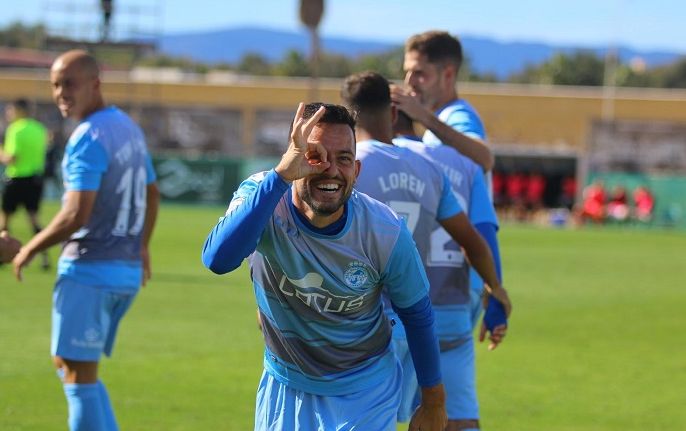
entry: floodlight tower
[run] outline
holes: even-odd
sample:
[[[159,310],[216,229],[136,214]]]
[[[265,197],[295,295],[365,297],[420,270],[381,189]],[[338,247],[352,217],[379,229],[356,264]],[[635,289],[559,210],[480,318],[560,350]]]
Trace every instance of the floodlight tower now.
[[[319,66],[320,44],[318,32],[318,27],[324,11],[324,0],[300,0],[300,21],[308,28],[311,39],[311,52],[310,56],[311,72],[311,77],[310,100],[314,101],[318,100],[318,88]]]
[[[163,0],[144,0],[130,1],[124,4],[110,0],[44,0],[44,21],[48,33],[51,37],[76,41],[88,44],[98,43],[107,44],[113,44],[139,42],[151,43],[161,35]]]

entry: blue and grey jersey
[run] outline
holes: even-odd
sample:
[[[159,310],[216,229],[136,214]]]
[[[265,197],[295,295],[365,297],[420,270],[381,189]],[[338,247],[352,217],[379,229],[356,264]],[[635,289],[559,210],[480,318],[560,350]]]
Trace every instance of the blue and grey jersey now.
[[[431,161],[410,149],[371,140],[358,142],[356,156],[363,164],[355,186],[356,189],[386,204],[402,217],[412,235],[425,267],[432,266],[432,257],[431,238],[436,222],[459,214],[463,209],[454,196],[447,178],[440,169]]]
[[[436,115],[441,121],[457,131],[472,138],[486,142],[487,138],[484,126],[476,110],[464,99],[457,99],[450,102],[436,111]],[[443,143],[438,139],[432,131],[426,130],[421,140],[426,144],[433,145],[439,145]],[[493,200],[492,191],[492,174],[490,171],[485,175],[488,194],[491,201]]]
[[[142,131],[125,113],[115,107],[108,107],[93,113],[81,122],[68,139],[62,164],[65,191],[98,191],[90,218],[87,223],[66,241],[60,259],[58,273],[63,276],[73,277],[91,285],[102,287],[134,289],[139,287],[142,273],[140,252],[145,219],[147,185],[155,180],[155,175]]]
[[[409,148],[386,144],[378,141],[368,140],[358,142],[356,157],[363,164],[355,188],[388,205],[404,219],[417,247],[431,285],[442,273],[446,277],[452,276],[452,268],[446,268],[441,261],[436,262],[435,238],[437,222],[456,215],[462,212],[462,207],[455,198],[448,180],[439,167],[424,156]],[[445,290],[430,286],[430,297],[433,304],[440,303]],[[397,317],[390,306],[386,304],[386,313],[397,322]],[[400,325],[395,332],[395,336],[405,336]],[[454,253],[446,257],[462,258]],[[459,250],[459,246],[454,245],[455,250]],[[447,256],[444,252],[438,256]]]
[[[466,310],[470,300],[470,268],[459,246],[441,226],[434,222],[431,237],[431,248],[434,254],[433,264],[426,267],[431,289],[431,296],[436,312],[439,338],[448,333],[454,333],[455,328],[471,329],[471,323],[458,324],[454,322],[448,325],[441,325],[440,312],[442,307],[446,310]],[[424,144],[409,139],[397,138],[392,141],[399,147],[408,148],[432,160],[435,165],[441,168],[449,180],[457,200],[465,210],[472,225],[487,223],[498,225],[496,214],[489,198],[481,168],[470,159],[462,155],[451,147],[440,144]]]
[[[388,207],[355,190],[346,204],[346,222],[340,233],[326,236],[313,230],[298,217],[288,189],[280,198],[249,259],[256,298],[261,316],[266,345],[264,366],[277,380],[294,388],[319,395],[339,395],[359,391],[385,382],[394,368],[395,357],[390,347],[391,327],[383,312],[380,298],[382,286],[387,289],[393,303],[400,308],[410,307],[428,294],[428,283],[412,239],[403,222]],[[254,205],[254,193],[263,193],[259,184],[266,180],[264,173],[255,175],[242,183],[231,202],[226,219],[245,205]],[[211,253],[208,259],[223,251],[214,251],[224,228],[222,220],[208,240],[205,253]],[[268,180],[274,182],[278,176],[271,170]]]

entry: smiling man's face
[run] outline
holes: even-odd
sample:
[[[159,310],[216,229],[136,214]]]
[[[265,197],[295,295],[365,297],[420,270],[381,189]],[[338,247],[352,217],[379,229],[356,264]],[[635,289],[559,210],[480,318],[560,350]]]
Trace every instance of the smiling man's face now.
[[[343,213],[343,206],[350,196],[360,169],[360,162],[355,159],[355,139],[352,129],[346,124],[319,123],[314,128],[308,142],[321,145],[327,150],[327,160],[330,164],[329,168],[321,174],[311,175],[293,182],[294,193],[293,200],[295,205],[315,226],[323,227],[337,220]]]

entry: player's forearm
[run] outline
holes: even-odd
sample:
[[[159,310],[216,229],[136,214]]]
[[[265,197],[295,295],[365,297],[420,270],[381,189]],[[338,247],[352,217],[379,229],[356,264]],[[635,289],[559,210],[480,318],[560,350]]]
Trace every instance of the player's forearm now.
[[[496,226],[491,223],[476,223],[474,226],[487,244],[491,253],[497,276],[501,286],[503,283],[502,267],[499,250],[499,245],[496,232]]]
[[[152,183],[147,186],[146,197],[146,210],[145,219],[142,237],[142,243],[144,247],[148,248],[156,222],[159,209],[160,199],[160,193],[156,183]]]
[[[23,248],[32,256],[52,246],[68,240],[72,234],[82,227],[83,223],[79,218],[76,210],[69,208],[62,208],[55,216],[48,225],[33,237]]]
[[[261,236],[279,201],[290,186],[272,169],[259,184],[256,189],[233,209],[228,212],[213,229],[206,240],[203,248],[202,259],[205,266],[212,271],[218,274],[223,274],[231,271],[240,266],[242,260],[254,251]]]
[[[421,387],[421,403],[426,407],[441,407],[445,404],[445,400],[446,396],[443,384],[439,384],[431,387]]]
[[[428,129],[432,131],[441,142],[454,148],[463,155],[471,159],[476,163],[481,166],[484,171],[488,171],[492,170],[495,161],[494,156],[491,150],[486,144],[479,140],[470,137],[453,129],[453,128],[441,121],[434,115],[422,116],[420,122]]]
[[[500,284],[493,258],[489,249],[482,237],[474,230],[474,237],[469,241],[462,244],[471,265],[486,283],[490,288],[499,288]]]

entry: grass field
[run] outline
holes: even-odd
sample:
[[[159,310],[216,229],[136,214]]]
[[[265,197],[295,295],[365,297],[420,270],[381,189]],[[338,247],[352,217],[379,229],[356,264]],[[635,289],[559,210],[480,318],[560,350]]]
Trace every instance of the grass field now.
[[[508,225],[500,232],[506,282],[515,307],[507,342],[493,353],[479,345],[477,356],[483,430],[686,430],[686,336],[682,335],[686,324],[686,233],[652,230],[623,231],[616,229],[550,230]],[[122,430],[252,430],[255,389],[261,372],[262,340],[255,324],[255,305],[245,266],[228,276],[215,276],[201,266],[199,255],[204,238],[223,209],[163,206],[152,247],[154,279],[141,293],[122,326],[113,358],[101,362],[101,376],[108,386]],[[26,271],[24,284],[15,283],[7,266],[0,269],[0,430],[66,430],[66,404],[49,357],[49,322],[53,272],[43,274],[36,263]],[[16,233],[27,239],[25,222],[18,217],[14,222]],[[49,205],[43,217],[46,221],[56,205]]]

